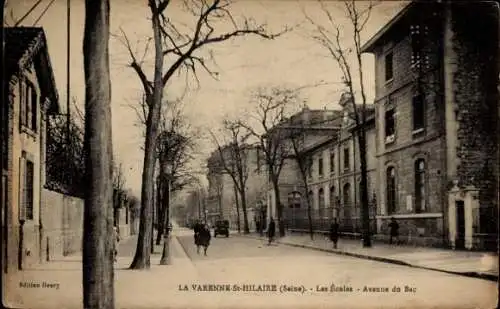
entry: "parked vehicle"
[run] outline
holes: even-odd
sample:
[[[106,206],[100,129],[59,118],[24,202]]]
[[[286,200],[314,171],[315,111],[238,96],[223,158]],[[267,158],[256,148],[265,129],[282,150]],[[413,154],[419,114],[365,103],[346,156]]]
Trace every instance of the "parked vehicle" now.
[[[219,220],[215,222],[214,229],[214,237],[217,237],[217,235],[224,235],[227,237],[229,237],[229,221],[227,220]]]

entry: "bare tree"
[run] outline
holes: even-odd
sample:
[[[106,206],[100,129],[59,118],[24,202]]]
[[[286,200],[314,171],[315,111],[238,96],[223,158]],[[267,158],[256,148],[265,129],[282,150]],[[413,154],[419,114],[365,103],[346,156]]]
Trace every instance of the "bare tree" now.
[[[288,131],[287,138],[291,146],[290,157],[294,160],[297,165],[302,182],[305,194],[305,198],[307,210],[308,222],[308,226],[311,240],[314,236],[313,224],[312,219],[312,202],[309,194],[309,183],[308,179],[312,168],[312,161],[310,156],[304,151],[305,149],[306,131],[304,125],[299,125],[285,129]]]
[[[112,206],[113,172],[111,114],[111,88],[109,68],[109,56],[110,8],[108,0],[87,0],[85,6],[85,27],[83,43],[84,65],[86,93],[85,108],[85,133],[84,144],[86,180],[85,208],[84,213],[83,260],[83,308],[100,308],[113,309],[115,304],[114,299],[113,234],[113,210]]]
[[[223,42],[233,38],[252,34],[265,39],[274,39],[278,34],[268,34],[264,25],[255,23],[252,19],[243,18],[242,23],[238,23],[231,13],[231,2],[226,0],[201,1],[195,0],[186,0],[182,2],[182,7],[196,19],[194,29],[176,22],[168,14],[173,1],[168,0],[148,0],[153,31],[154,59],[154,76],[152,81],[148,78],[143,69],[144,56],[138,60],[127,37],[123,32],[123,41],[129,52],[131,59],[130,67],[136,72],[144,89],[147,106],[145,149],[142,181],[141,202],[141,215],[139,235],[136,252],[130,268],[150,268],[150,243],[152,222],[151,218],[153,183],[155,160],[155,147],[162,104],[163,90],[175,73],[191,72],[198,81],[196,68],[200,67],[215,79],[218,73],[209,68],[208,61],[213,60],[212,53],[209,57],[197,55],[197,53],[212,44]],[[234,27],[232,31],[217,33],[215,28],[222,23],[228,23]],[[145,49],[145,57],[149,46],[150,39]],[[164,68],[164,63],[168,64]]]
[[[285,231],[283,221],[283,207],[280,197],[279,178],[286,158],[289,152],[288,146],[285,140],[287,131],[275,129],[296,106],[299,101],[298,91],[281,87],[271,87],[269,88],[259,88],[253,91],[251,99],[255,105],[255,109],[251,111],[247,118],[251,120],[249,121],[240,120],[240,125],[244,127],[253,138],[257,139],[259,147],[263,154],[270,180],[272,184],[276,203],[277,203],[277,217],[279,225],[280,236],[285,236]],[[256,124],[249,122],[254,121]]]
[[[372,2],[360,4],[353,0],[344,2],[344,8],[352,30],[352,37],[350,43],[354,47],[346,47],[341,38],[343,31],[339,22],[337,22],[323,1],[319,1],[322,11],[327,17],[329,24],[328,28],[321,25],[314,19],[305,14],[310,24],[314,26],[314,32],[310,37],[328,51],[342,74],[343,81],[351,98],[350,101],[352,105],[352,113],[357,129],[357,137],[360,154],[361,180],[360,186],[362,210],[363,242],[363,247],[371,247],[370,221],[369,214],[369,204],[367,174],[367,160],[366,155],[367,151],[366,134],[366,130],[365,126],[367,114],[366,104],[367,104],[366,92],[364,86],[364,74],[363,69],[361,35],[370,17],[374,4]],[[361,103],[359,105],[355,94],[358,87]],[[353,67],[349,60],[352,54],[355,59],[355,63]]]
[[[213,140],[216,144],[218,153],[219,154],[218,158],[222,168],[229,175],[233,181],[234,187],[237,192],[235,192],[235,201],[237,206],[238,226],[240,221],[239,216],[239,203],[240,201],[243,214],[244,234],[249,234],[249,228],[247,212],[246,185],[249,175],[248,157],[251,146],[247,142],[250,136],[242,126],[236,121],[225,119],[223,122],[223,133],[226,137],[226,143],[221,145],[215,134],[211,132]]]
[[[186,186],[191,184],[195,181],[189,166],[194,158],[193,154],[196,142],[194,136],[185,125],[180,111],[177,110],[170,114],[170,120],[164,120],[161,126],[163,129],[158,137],[157,146],[157,154],[159,162],[160,176],[159,212],[158,231],[156,241],[156,245],[160,244],[165,222],[169,219],[167,215],[170,193],[182,190]]]
[[[125,176],[124,176],[122,163],[118,164],[117,165],[115,161],[113,168],[113,193],[114,223],[115,227],[119,225],[120,208],[121,210],[122,203],[126,196],[126,193],[124,189],[125,181]]]

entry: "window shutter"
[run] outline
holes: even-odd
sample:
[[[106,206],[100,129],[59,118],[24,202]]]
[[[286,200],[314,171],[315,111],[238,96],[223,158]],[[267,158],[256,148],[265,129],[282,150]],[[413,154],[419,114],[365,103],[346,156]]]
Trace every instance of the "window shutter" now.
[[[26,186],[25,163],[25,158],[20,156],[19,161],[19,220],[25,220],[26,218]]]

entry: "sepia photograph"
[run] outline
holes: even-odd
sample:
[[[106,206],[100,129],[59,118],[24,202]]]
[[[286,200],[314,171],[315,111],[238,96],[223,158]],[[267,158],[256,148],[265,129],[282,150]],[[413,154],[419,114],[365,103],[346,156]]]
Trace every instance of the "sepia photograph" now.
[[[27,309],[244,308],[427,308],[498,309],[500,164],[500,7],[496,1],[266,0],[1,0],[1,107],[0,258],[2,307]]]

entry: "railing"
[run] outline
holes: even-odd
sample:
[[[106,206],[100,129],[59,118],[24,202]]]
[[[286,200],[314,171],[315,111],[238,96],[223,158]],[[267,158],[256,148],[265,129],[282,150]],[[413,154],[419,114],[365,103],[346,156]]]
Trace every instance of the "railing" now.
[[[362,230],[362,219],[359,208],[354,209],[350,208],[344,209],[340,209],[331,207],[320,209],[311,209],[311,222],[314,231],[328,231],[331,224],[336,217],[339,225],[339,232],[349,234],[361,234]],[[292,230],[309,230],[309,221],[307,209],[303,208],[286,208],[284,214],[284,220],[286,228]],[[370,215],[370,230],[371,234],[375,234],[377,231],[377,226],[375,217],[373,211]]]

